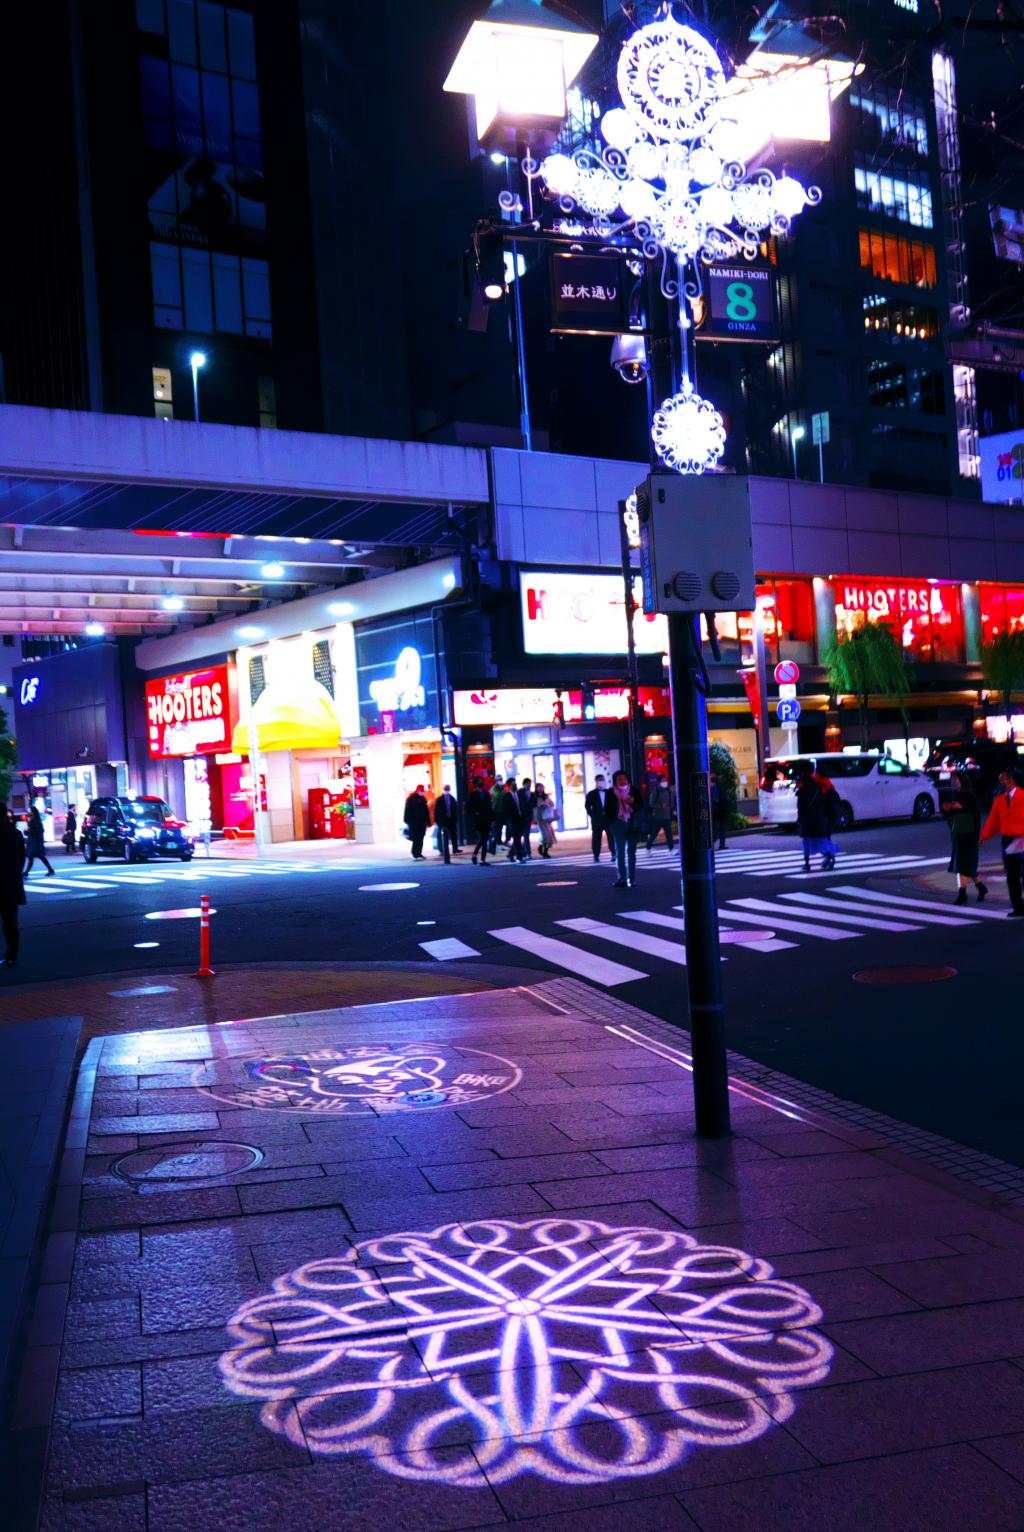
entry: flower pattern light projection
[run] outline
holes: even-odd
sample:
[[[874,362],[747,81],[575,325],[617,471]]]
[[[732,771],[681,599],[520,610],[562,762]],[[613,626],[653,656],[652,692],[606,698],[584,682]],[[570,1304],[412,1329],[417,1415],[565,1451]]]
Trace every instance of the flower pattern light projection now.
[[[590,217],[594,233],[610,238],[631,229],[647,259],[662,257],[662,289],[683,304],[701,293],[700,263],[757,256],[765,234],[784,236],[803,207],[820,201],[820,191],[786,174],[778,178],[765,166],[750,174],[742,158],[742,132],[728,93],[723,67],[713,46],[694,28],[681,25],[669,14],[631,34],[620,52],[616,77],[622,105],[605,112],[600,120],[604,149],[581,148],[573,155],[555,151],[540,162],[525,161],[525,174],[538,178],[567,215],[580,208]],[[702,473],[717,466],[726,442],[723,419],[689,386],[663,402],[660,413],[667,418],[652,434],[655,446],[666,465],[682,473]],[[687,282],[680,273],[688,264],[694,276]],[[670,262],[681,275],[666,276]]]
[[[338,1259],[319,1259],[275,1280],[271,1291],[242,1305],[228,1324],[234,1344],[220,1358],[221,1377],[235,1394],[261,1400],[263,1425],[318,1455],[367,1453],[381,1472],[467,1488],[528,1474],[575,1485],[653,1474],[676,1464],[696,1446],[728,1447],[750,1442],[794,1413],[794,1391],[825,1378],[833,1348],[815,1329],[822,1312],[801,1286],[775,1278],[771,1265],[738,1249],[701,1244],[687,1233],[553,1217],[526,1221],[488,1220],[366,1240]]]

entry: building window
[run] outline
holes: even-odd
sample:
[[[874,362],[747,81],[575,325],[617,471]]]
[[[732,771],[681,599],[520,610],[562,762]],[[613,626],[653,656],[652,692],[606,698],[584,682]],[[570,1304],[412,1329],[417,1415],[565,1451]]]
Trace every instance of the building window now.
[[[315,681],[325,688],[331,697],[335,697],[334,673],[331,656],[329,639],[322,639],[314,642],[312,646],[313,673]]]
[[[833,580],[837,629],[840,635],[849,634],[869,621],[885,621],[901,639],[903,647],[916,661],[943,663],[962,662],[964,648],[962,606],[959,586],[927,581],[849,579]]]
[[[908,171],[895,171],[890,168],[876,169],[866,165],[861,156],[861,162],[855,167],[854,178],[858,206],[914,226],[930,229],[933,225],[932,192],[927,174]]]
[[[152,374],[154,409],[155,417],[169,420],[174,418],[173,404],[173,388],[172,375],[170,369],[162,367],[152,367]]]
[[[921,287],[934,287],[937,283],[936,258],[934,248],[918,241],[872,229],[861,228],[859,232],[860,262],[862,270],[870,271],[876,279]]]
[[[812,664],[815,660],[814,637],[814,605],[811,582],[807,580],[778,578],[765,580],[757,585],[756,594],[762,617],[766,654],[769,663],[774,664],[783,658]]]
[[[926,414],[941,415],[945,413],[945,394],[943,373],[937,370],[909,368],[899,363],[886,360],[870,360],[867,367],[869,404],[881,408],[903,408],[915,410]]]
[[[934,340],[940,333],[939,314],[936,308],[889,298],[881,294],[867,294],[862,299],[865,332],[878,339],[895,344],[917,344]]]
[[[860,139],[865,147],[889,151],[898,150],[925,157],[929,151],[929,135],[924,101],[914,98],[901,88],[888,89],[883,85],[865,86],[856,80],[851,87],[849,99],[851,108],[859,119]]]
[[[259,419],[260,426],[264,428],[277,428],[276,390],[273,379],[269,377],[259,377],[258,382],[258,397]]]
[[[979,599],[983,641],[988,642],[1000,634],[1024,630],[1024,588],[982,583],[979,587]]]
[[[241,334],[266,341],[272,340],[268,265],[266,261],[157,242],[150,243],[154,304],[154,324],[158,329],[187,329],[198,334],[215,333]]]

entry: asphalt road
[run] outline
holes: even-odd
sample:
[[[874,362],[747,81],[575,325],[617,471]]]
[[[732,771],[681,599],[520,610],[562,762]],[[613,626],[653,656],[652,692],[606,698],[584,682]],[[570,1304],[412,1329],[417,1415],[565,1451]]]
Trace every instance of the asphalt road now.
[[[796,839],[771,833],[739,838],[718,860],[729,1043],[735,1050],[820,1087],[1024,1165],[1020,1081],[1024,1066],[1021,1014],[1021,925],[1003,919],[1007,901],[1001,875],[991,877],[993,898],[979,908],[953,909],[946,827],[935,824],[857,828],[842,838],[842,856],[834,874],[803,876]],[[34,870],[24,919],[22,964],[0,980],[21,985],[99,974],[193,969],[199,930],[195,918],[168,918],[167,912],[196,906],[202,891],[212,895],[215,964],[279,961],[413,961],[573,974],[669,1021],[686,1019],[677,866],[663,851],[639,854],[637,886],[629,893],[612,888],[613,869],[584,855],[481,870],[464,853],[449,869],[438,861],[369,861],[352,854],[331,862],[268,859],[266,866],[223,859],[134,867],[55,858],[58,877],[44,880]],[[952,966],[956,975],[943,982],[867,985],[853,977],[867,969]]]

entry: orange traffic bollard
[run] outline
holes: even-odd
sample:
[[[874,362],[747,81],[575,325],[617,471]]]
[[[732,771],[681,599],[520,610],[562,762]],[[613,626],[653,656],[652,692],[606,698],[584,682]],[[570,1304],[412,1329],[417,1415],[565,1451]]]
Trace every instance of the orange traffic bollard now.
[[[210,964],[210,897],[204,893],[200,900],[200,965],[196,972],[196,977],[211,977],[215,976]]]

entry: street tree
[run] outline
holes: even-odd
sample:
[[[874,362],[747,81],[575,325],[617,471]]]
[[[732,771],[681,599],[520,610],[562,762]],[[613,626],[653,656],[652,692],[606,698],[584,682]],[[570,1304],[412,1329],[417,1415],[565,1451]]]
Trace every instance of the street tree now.
[[[0,707],[0,801],[5,801],[10,793],[17,756],[15,741],[10,737],[7,713]]]
[[[981,666],[983,678],[990,693],[1001,699],[1005,712],[1010,713],[1013,691],[1024,690],[1024,629],[1011,632],[1002,632],[981,647]]]
[[[905,745],[909,735],[909,717],[907,699],[913,687],[913,672],[906,659],[900,639],[887,622],[869,621],[847,634],[830,639],[822,658],[832,693],[848,693],[857,697],[862,749],[868,749],[868,715],[870,694],[875,693],[894,699],[901,715]]]

